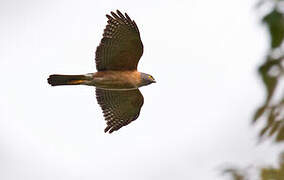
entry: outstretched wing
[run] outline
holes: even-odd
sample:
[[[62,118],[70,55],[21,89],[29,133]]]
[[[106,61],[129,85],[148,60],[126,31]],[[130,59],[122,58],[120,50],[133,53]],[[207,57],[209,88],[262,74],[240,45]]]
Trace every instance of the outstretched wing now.
[[[105,128],[105,132],[107,132],[111,133],[114,131],[116,131],[122,127],[127,125],[138,118],[140,111],[144,101],[143,96],[139,90],[138,89],[126,91],[108,90],[98,89],[97,87],[96,92],[96,96],[97,100],[103,111],[104,116],[106,121],[107,121],[107,127]]]
[[[143,45],[140,38],[140,34],[137,26],[135,21],[131,20],[129,16],[125,12],[125,17],[121,12],[117,10],[117,14],[111,12],[112,16],[106,15],[108,19],[108,24],[104,30],[103,37],[99,45],[96,50],[96,66],[98,71],[111,70],[136,70],[137,68],[138,62],[143,53]]]

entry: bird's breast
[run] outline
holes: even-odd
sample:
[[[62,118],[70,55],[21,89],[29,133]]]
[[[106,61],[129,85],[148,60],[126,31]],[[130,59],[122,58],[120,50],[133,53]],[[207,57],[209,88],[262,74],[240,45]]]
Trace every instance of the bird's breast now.
[[[141,76],[140,72],[136,71],[99,71],[94,74],[92,84],[89,85],[93,85],[99,88],[105,89],[120,90],[124,90],[137,89],[141,83]]]

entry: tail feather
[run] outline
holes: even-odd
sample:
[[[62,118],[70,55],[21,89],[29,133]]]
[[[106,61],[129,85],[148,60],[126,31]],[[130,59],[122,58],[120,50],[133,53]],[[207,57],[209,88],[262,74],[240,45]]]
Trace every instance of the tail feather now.
[[[48,79],[48,83],[52,86],[65,85],[76,85],[85,84],[88,78],[84,75],[64,75],[52,74],[54,75],[50,75]]]

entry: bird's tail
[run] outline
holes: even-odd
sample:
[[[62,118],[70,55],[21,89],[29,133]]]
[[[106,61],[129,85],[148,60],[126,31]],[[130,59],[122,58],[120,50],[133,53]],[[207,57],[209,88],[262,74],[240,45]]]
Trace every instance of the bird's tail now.
[[[54,75],[50,75],[48,79],[48,83],[52,86],[65,85],[79,85],[86,84],[91,80],[89,75],[66,75],[52,74]]]

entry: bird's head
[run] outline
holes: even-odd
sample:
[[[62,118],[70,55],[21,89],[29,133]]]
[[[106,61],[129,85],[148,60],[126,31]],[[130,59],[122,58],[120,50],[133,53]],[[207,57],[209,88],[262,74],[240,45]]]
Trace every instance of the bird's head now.
[[[141,86],[143,86],[148,85],[152,83],[156,83],[156,82],[152,75],[147,74],[145,73],[141,73]]]

